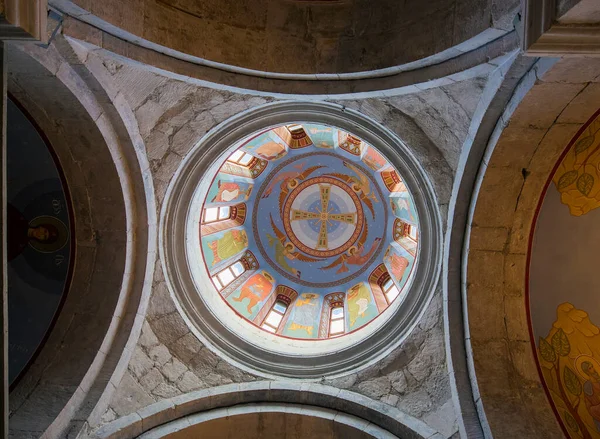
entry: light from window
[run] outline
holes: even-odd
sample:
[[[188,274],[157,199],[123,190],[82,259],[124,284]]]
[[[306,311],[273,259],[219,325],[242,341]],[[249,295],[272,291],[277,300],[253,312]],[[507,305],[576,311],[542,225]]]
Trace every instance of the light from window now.
[[[288,305],[282,301],[278,300],[274,305],[265,318],[261,327],[266,330],[272,333],[276,333],[283,318],[287,309]]]
[[[245,269],[242,263],[238,261],[235,263],[219,272],[212,278],[219,291],[220,291],[227,286],[241,275],[245,270]]]
[[[343,306],[339,306],[331,308],[330,322],[329,333],[330,337],[331,337],[343,334],[345,332],[344,317],[344,310]]]
[[[409,237],[412,239],[416,241],[417,239],[418,234],[417,227],[413,225],[412,225],[410,226],[409,227]]]
[[[398,296],[400,292],[398,288],[392,280],[390,277],[383,285],[382,288],[383,290],[388,303],[392,303]]]
[[[241,159],[244,154],[245,153],[241,150],[237,150],[230,156],[228,160],[235,163],[239,162],[240,158]]]
[[[253,156],[241,150],[236,150],[227,160],[233,163],[239,164],[243,166],[247,166],[252,160]]]
[[[217,207],[209,207],[204,209],[203,219],[202,223],[205,224],[224,220],[230,218],[231,211],[229,206],[221,206]]]

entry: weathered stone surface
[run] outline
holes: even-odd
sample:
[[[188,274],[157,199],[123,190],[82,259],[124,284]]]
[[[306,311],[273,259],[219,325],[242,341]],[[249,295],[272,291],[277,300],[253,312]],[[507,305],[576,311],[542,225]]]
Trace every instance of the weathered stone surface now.
[[[159,366],[164,366],[167,362],[171,360],[171,355],[167,347],[163,345],[159,345],[150,349],[148,353],[151,360],[155,362]]]
[[[140,379],[140,383],[144,389],[150,392],[154,390],[157,386],[165,381],[165,378],[157,368],[152,368],[146,375]]]
[[[111,407],[118,416],[124,416],[134,412],[139,409],[155,402],[155,399],[146,392],[142,387],[130,374],[126,373],[120,383],[111,401]]]
[[[390,382],[388,378],[384,376],[375,379],[362,382],[358,385],[358,389],[361,393],[374,399],[378,399],[390,393],[391,386]]]
[[[187,371],[187,367],[185,365],[175,358],[173,358],[163,366],[161,370],[163,374],[169,381],[174,382],[185,372]]]
[[[139,378],[147,373],[152,367],[153,363],[143,351],[141,348],[137,347],[134,352],[131,359],[129,364],[129,368],[134,375]]]

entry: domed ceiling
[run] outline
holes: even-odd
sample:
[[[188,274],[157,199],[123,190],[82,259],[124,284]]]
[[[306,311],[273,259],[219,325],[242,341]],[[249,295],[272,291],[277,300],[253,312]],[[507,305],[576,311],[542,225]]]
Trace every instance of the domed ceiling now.
[[[418,252],[418,221],[412,198],[400,175],[376,149],[350,134],[329,126],[304,123],[298,123],[267,130],[242,143],[228,158],[214,177],[204,203],[200,227],[203,260],[218,293],[238,315],[264,330],[281,336],[302,339],[322,339],[340,336],[357,330],[377,317],[394,301],[404,298]]]

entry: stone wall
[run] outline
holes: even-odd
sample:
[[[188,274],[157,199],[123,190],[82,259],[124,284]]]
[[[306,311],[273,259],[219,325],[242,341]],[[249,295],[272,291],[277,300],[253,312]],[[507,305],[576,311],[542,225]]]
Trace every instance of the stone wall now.
[[[506,126],[499,126],[497,140],[482,166],[485,172],[479,189],[470,231],[467,272],[467,291],[470,339],[477,383],[479,390],[475,397],[489,424],[490,433],[497,437],[563,437],[540,382],[530,341],[526,312],[525,281],[526,262],[530,232],[535,211],[545,183],[558,158],[573,136],[597,109],[600,98],[600,62],[592,59],[567,59],[559,62],[534,84],[522,101],[510,104],[505,114]]]
[[[471,41],[460,49],[453,47],[485,32],[489,34],[479,39],[489,41],[514,28],[512,22],[519,6],[519,0],[440,0],[424,3],[413,1],[379,0],[376,8],[367,0],[353,1],[339,0],[314,2],[294,1],[273,3],[265,0],[214,1],[174,0],[153,1],[147,0],[106,0],[100,3],[88,0],[51,0],[50,4],[98,27],[104,27],[100,20],[111,24],[117,38],[125,39],[124,31],[136,38],[162,46],[161,53],[171,49],[206,60],[266,72],[301,74],[315,74],[361,72],[396,66],[422,59],[448,49],[451,55],[455,56],[482,41]]]

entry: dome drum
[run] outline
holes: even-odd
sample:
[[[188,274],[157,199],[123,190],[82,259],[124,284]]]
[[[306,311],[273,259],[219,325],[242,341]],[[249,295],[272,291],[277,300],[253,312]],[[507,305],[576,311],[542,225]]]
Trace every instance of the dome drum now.
[[[162,214],[162,259],[170,288],[194,333],[211,348],[241,367],[266,376],[310,377],[338,374],[371,363],[396,346],[406,336],[432,294],[439,276],[439,217],[430,186],[421,169],[397,138],[358,114],[330,104],[314,103],[273,103],[231,119],[207,135],[186,159],[168,191]],[[260,174],[229,172],[232,165],[244,167],[263,160]],[[243,205],[241,218],[231,219],[231,212],[238,210]]]

